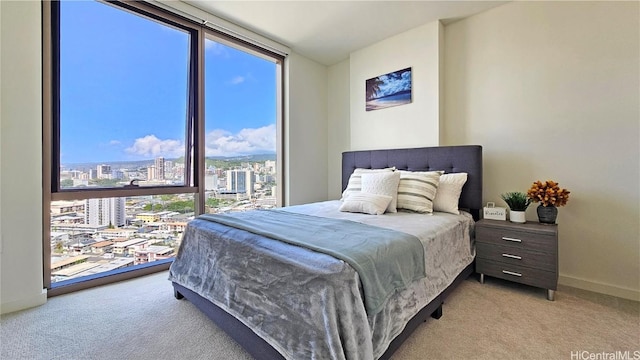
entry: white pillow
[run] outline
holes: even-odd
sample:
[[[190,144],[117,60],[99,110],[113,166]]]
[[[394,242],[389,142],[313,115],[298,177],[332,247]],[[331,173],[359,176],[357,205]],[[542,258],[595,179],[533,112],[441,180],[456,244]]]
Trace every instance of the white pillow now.
[[[380,215],[384,213],[392,199],[391,196],[360,192],[354,192],[347,197],[342,203],[339,210],[345,212],[352,212],[369,214],[374,215]]]
[[[361,192],[361,178],[362,174],[367,173],[393,172],[394,168],[374,169],[370,169],[356,168],[350,177],[348,183],[347,188],[343,191],[341,200],[347,199],[348,195],[354,192]]]
[[[387,208],[387,212],[395,213],[397,205],[398,187],[400,179],[400,174],[397,172],[384,172],[380,173],[366,173],[362,174],[361,185],[361,192],[374,194],[391,196],[392,199]]]
[[[440,176],[440,180],[436,196],[433,202],[433,211],[445,212],[455,214],[459,214],[458,205],[462,189],[467,180],[467,173],[451,173],[449,174],[444,174]]]
[[[398,189],[398,199],[397,208],[411,210],[420,213],[433,213],[433,201],[438,190],[440,176],[442,172],[438,171],[426,172],[421,172],[399,171],[400,175],[400,181]]]

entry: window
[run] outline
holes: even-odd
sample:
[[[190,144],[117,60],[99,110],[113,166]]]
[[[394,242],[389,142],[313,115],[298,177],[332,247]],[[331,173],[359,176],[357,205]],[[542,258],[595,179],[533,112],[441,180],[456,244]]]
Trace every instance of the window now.
[[[46,29],[44,40],[44,172],[52,175],[45,180],[44,219],[44,277],[51,294],[64,292],[64,286],[93,281],[106,275],[122,274],[155,266],[166,268],[177,252],[184,227],[189,220],[203,212],[232,211],[281,205],[282,166],[281,125],[282,57],[231,36],[203,27],[202,22],[183,18],[143,2],[57,1],[43,4]]]
[[[187,110],[189,102],[190,32],[186,30],[99,2],[70,2],[60,2],[60,54],[59,133],[60,189],[95,187],[122,187],[135,179],[140,186],[184,185],[186,169],[184,163],[187,145]]]
[[[234,209],[272,208],[277,205],[278,168],[277,163],[277,88],[272,85],[277,83],[277,74],[280,66],[276,60],[239,47],[213,34],[207,34],[205,41],[205,152],[206,156],[205,171],[206,212],[212,213]]]

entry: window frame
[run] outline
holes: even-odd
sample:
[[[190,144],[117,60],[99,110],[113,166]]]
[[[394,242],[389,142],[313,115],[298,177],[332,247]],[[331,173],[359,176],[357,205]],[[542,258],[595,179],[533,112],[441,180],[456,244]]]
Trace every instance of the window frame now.
[[[200,81],[197,69],[202,59],[198,56],[199,45],[200,27],[189,21],[142,2],[130,2],[108,1],[108,5],[152,21],[158,22],[166,26],[176,27],[190,34],[188,78],[187,83],[188,90],[185,136],[185,149],[184,153],[185,163],[184,183],[180,185],[164,185],[137,187],[111,187],[87,189],[83,188],[60,188],[60,181],[60,102],[60,69],[60,1],[52,1],[50,12],[51,45],[52,51],[49,61],[51,61],[51,83],[52,87],[51,132],[50,157],[51,165],[51,182],[50,187],[53,200],[68,200],[91,197],[99,198],[178,193],[196,193],[198,189],[198,178],[194,176],[197,154],[190,150],[195,148],[196,141],[193,137],[195,125],[201,115],[197,107],[199,102],[197,88]]]
[[[131,269],[107,272],[102,276],[92,276],[60,287],[51,283],[50,210],[51,202],[58,200],[82,200],[90,198],[124,197],[171,194],[194,194],[195,215],[204,214],[206,198],[204,185],[205,165],[204,51],[207,34],[230,43],[245,51],[272,60],[278,65],[276,99],[276,143],[277,179],[278,183],[277,206],[284,205],[284,126],[284,56],[207,26],[206,21],[198,22],[146,2],[128,1],[97,0],[155,21],[190,32],[187,113],[185,136],[185,182],[181,185],[99,188],[87,189],[60,189],[60,68],[59,64],[60,48],[60,1],[42,1],[43,26],[42,71],[43,160],[42,165],[43,175],[43,273],[44,287],[48,289],[48,297],[169,269],[172,260],[161,260]]]

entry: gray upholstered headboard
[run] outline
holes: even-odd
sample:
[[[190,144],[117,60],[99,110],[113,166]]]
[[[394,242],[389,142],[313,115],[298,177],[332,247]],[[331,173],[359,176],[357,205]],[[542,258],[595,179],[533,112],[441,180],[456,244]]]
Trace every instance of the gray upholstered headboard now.
[[[468,179],[463,188],[459,203],[460,208],[469,209],[477,221],[482,205],[482,190],[483,168],[482,147],[478,145],[466,145],[464,146],[453,146],[431,147],[399,149],[357,151],[350,151],[342,153],[342,190],[346,188],[351,173],[357,168],[365,168],[369,169],[395,167],[400,170],[419,171],[428,171],[443,170],[447,173],[464,172],[468,174]]]

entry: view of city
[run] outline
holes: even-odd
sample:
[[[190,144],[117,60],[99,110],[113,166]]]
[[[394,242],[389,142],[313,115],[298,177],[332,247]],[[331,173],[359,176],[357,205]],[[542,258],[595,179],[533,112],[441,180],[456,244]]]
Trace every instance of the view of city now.
[[[276,189],[277,118],[280,66],[278,59],[255,55],[252,50],[230,42],[219,34],[207,32],[204,43],[196,45],[191,39],[196,33],[193,27],[147,16],[116,2],[88,1],[63,1],[54,3],[59,5],[58,80],[59,109],[53,120],[58,126],[58,141],[54,141],[58,179],[53,180],[62,192],[73,189],[96,190],[134,185],[153,188],[190,185],[185,174],[202,170],[185,169],[185,154],[204,161],[204,187],[205,212],[212,213],[274,207],[278,203]],[[196,194],[177,194],[94,199],[90,191],[83,191],[75,201],[51,201],[50,217],[51,282],[59,285],[87,276],[173,258],[178,251],[185,226],[195,215]],[[203,88],[199,90],[190,79],[195,65],[192,55],[201,44]],[[202,128],[193,126],[196,114],[194,97],[201,90],[205,110]],[[202,147],[195,147],[192,139],[204,139]]]
[[[194,194],[178,194],[117,198],[90,199],[73,201],[52,201],[51,208],[51,281],[57,282],[174,257],[177,253],[185,226],[194,216]],[[276,168],[275,155],[253,155],[241,157],[208,159],[205,180],[207,213],[238,211],[276,206]],[[90,165],[67,167],[61,171],[61,182],[67,187],[114,187],[123,186],[135,179],[142,185],[166,185],[182,183],[183,163],[160,158],[147,162]]]

